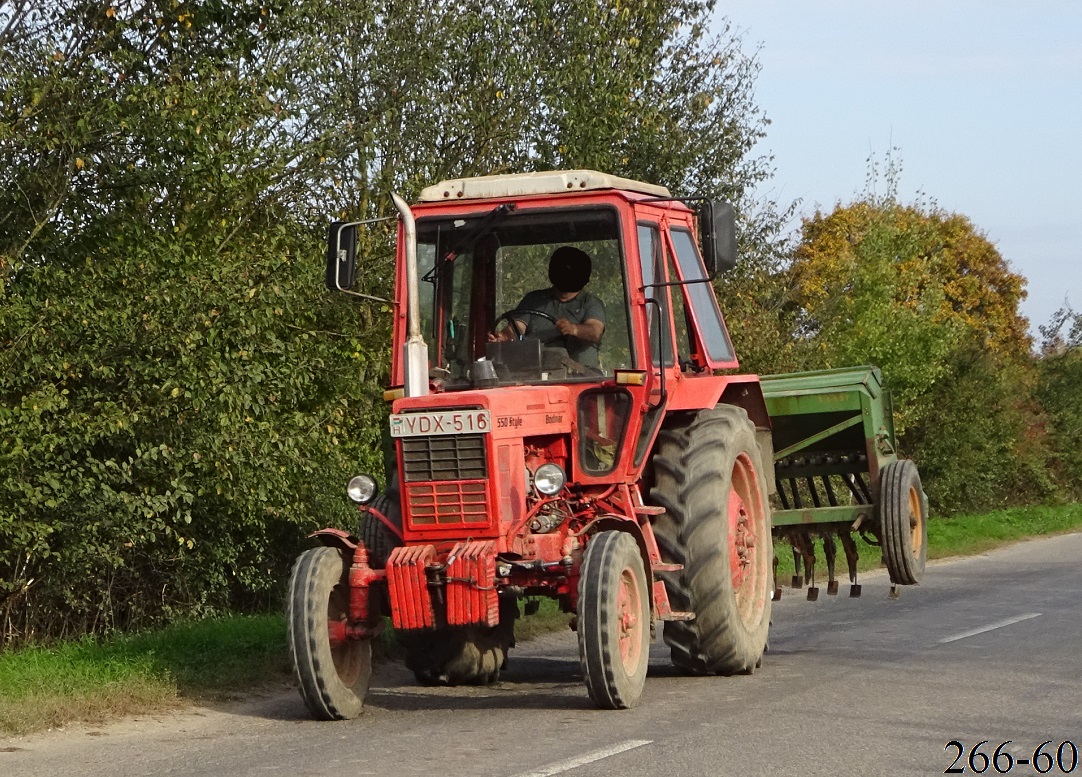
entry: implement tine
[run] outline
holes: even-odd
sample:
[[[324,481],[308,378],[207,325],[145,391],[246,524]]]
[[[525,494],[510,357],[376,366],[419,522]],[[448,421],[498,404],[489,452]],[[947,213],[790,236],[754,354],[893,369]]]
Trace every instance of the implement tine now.
[[[846,556],[848,568],[849,578],[851,583],[850,594],[850,598],[856,598],[860,596],[861,590],[861,586],[857,584],[857,563],[859,555],[854,538],[849,532],[841,532],[839,536]]]
[[[799,535],[790,535],[790,539],[794,564],[794,573],[791,582],[793,588],[798,589],[803,587],[802,564],[802,556],[798,547],[799,541],[795,538]]]
[[[835,578],[836,543],[832,532],[825,532],[823,536],[824,554],[827,566],[828,574],[828,578],[827,595],[836,595],[838,592],[838,582]]]
[[[821,500],[813,477],[806,477],[805,479],[814,507],[818,508],[822,506]]]
[[[790,502],[785,492],[783,481],[779,478],[776,478],[776,490],[783,509],[787,510],[790,509]]]

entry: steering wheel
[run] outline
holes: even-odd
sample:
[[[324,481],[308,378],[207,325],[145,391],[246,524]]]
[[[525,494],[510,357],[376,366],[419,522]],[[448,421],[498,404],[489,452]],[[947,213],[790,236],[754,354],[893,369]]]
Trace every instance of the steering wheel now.
[[[500,323],[505,320],[508,322],[513,332],[518,335],[517,339],[522,341],[524,333],[519,331],[514,321],[515,314],[526,315],[533,315],[541,317],[551,322],[555,325],[556,321],[555,317],[547,313],[541,311],[524,309],[514,309],[504,313],[495,319],[492,331],[496,332]]]

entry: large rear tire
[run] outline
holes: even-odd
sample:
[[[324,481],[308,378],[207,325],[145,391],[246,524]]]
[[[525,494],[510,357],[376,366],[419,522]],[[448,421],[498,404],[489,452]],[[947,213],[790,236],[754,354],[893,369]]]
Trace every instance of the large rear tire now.
[[[880,473],[879,486],[879,510],[883,558],[892,582],[896,584],[909,585],[920,583],[926,565],[927,525],[924,496],[918,470],[913,461],[905,459],[888,463]]]
[[[402,544],[400,538],[387,526],[370,512],[365,511],[360,519],[357,533],[367,549],[370,565],[375,569],[383,569],[391,552]],[[378,495],[369,506],[380,513],[401,532],[402,528],[402,518],[397,492],[386,492]]]
[[[578,591],[577,629],[581,668],[590,697],[601,709],[626,709],[636,706],[642,695],[647,673],[650,638],[650,609],[648,589],[641,553],[633,537],[622,531],[604,531],[591,538],[587,544],[580,572]]]
[[[757,471],[761,461],[753,424],[743,409],[723,404],[712,410],[699,411],[690,422],[662,431],[654,460],[655,484],[651,491],[652,501],[666,510],[653,525],[663,560],[684,565],[681,572],[661,573],[673,608],[693,612],[694,620],[665,622],[664,636],[675,665],[691,673],[748,674],[760,665],[768,637],[772,587],[772,545],[765,482]]]
[[[506,663],[509,650],[514,644],[514,621],[518,614],[518,604],[515,598],[508,596],[500,598],[500,623],[494,627],[447,627],[431,631],[403,632],[399,634],[399,640],[405,650],[405,662],[419,684],[429,686],[485,685],[497,682]]]
[[[371,677],[372,656],[370,639],[350,639],[345,632],[349,607],[348,560],[340,549],[318,546],[302,553],[295,564],[290,578],[287,620],[288,645],[301,695],[311,714],[322,721],[357,717],[362,710]]]

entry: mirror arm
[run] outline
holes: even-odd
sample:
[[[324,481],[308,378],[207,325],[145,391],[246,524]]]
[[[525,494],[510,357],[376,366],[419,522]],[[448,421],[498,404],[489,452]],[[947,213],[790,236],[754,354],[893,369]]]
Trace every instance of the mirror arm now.
[[[345,250],[341,245],[342,235],[347,228],[361,226],[383,222],[396,220],[398,216],[388,216],[352,222],[346,222],[339,224],[335,245],[335,255],[337,259],[335,269],[335,284],[336,290],[351,296],[373,301],[390,304],[392,300],[376,296],[353,291],[351,288],[342,285],[341,273],[342,269],[342,255]]]

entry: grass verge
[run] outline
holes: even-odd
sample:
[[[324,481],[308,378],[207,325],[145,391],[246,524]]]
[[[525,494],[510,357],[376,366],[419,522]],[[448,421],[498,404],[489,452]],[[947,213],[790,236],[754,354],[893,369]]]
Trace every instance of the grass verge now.
[[[106,640],[85,640],[48,647],[31,647],[11,652],[0,652],[0,734],[17,735],[78,722],[98,723],[123,715],[141,714],[182,705],[189,700],[226,699],[257,687],[285,680],[289,675],[284,619],[282,615],[228,617],[172,626],[159,631],[117,637]],[[932,519],[929,524],[928,555],[930,559],[976,554],[1022,539],[1082,529],[1082,504],[1017,508],[979,515]],[[520,642],[567,626],[569,618],[552,600],[542,600],[538,613],[520,620],[515,631]],[[880,567],[879,549],[859,541],[862,571]],[[778,544],[779,578],[785,580],[792,574],[792,559],[786,545]],[[393,658],[399,652],[391,632],[380,638],[377,655]],[[844,572],[844,558],[839,552],[839,572]]]
[[[162,630],[99,640],[86,639],[47,647],[32,647],[0,654],[0,733],[17,735],[77,721],[96,723],[121,715],[139,714],[182,704],[183,699],[220,699],[287,676],[288,670],[283,616],[228,617],[174,625]]]

